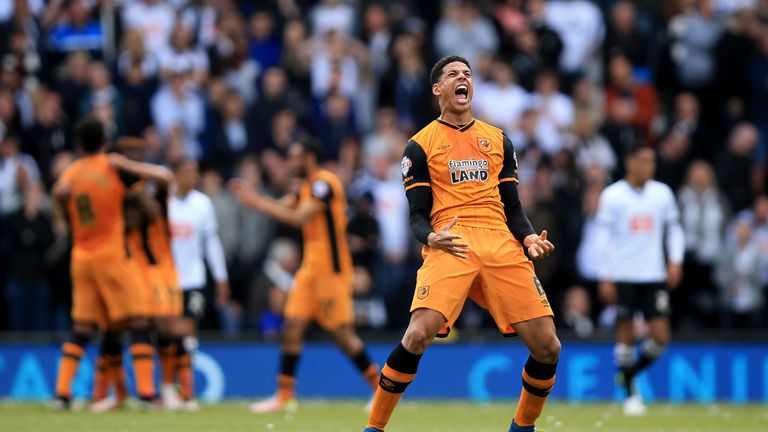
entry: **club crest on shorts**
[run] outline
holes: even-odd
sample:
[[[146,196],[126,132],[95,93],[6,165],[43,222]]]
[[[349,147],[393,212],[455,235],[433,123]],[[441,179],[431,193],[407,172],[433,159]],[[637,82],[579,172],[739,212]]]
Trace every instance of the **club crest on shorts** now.
[[[490,140],[486,138],[477,138],[479,148],[483,151],[486,152],[490,150]]]
[[[401,162],[401,170],[402,176],[405,178],[407,176],[412,165],[412,163],[411,159],[406,156],[404,156]]]
[[[421,300],[425,299],[429,294],[429,291],[430,287],[428,286],[422,286],[417,289],[417,298]]]

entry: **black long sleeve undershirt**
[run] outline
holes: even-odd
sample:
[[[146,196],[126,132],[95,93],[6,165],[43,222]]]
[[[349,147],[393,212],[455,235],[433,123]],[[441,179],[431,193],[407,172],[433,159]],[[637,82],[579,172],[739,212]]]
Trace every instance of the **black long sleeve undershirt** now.
[[[499,184],[499,189],[501,200],[504,205],[504,212],[507,220],[506,224],[512,234],[522,245],[524,240],[527,236],[535,233],[530,222],[523,209],[519,199],[516,182],[504,182]]]
[[[410,213],[409,222],[412,232],[418,241],[426,245],[428,244],[428,239],[429,235],[433,230],[430,220],[430,216],[432,205],[432,192],[431,188],[422,186],[409,189],[406,194],[409,204]]]

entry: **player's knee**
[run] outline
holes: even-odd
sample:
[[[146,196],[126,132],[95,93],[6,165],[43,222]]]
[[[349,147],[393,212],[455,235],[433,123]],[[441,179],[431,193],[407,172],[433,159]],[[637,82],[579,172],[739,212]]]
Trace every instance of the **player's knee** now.
[[[410,352],[414,354],[420,354],[424,352],[431,342],[435,335],[430,333],[425,327],[416,325],[409,327],[403,339],[403,346]]]
[[[95,324],[77,322],[73,324],[73,326],[70,341],[81,346],[87,345],[93,337],[97,329]]]
[[[545,339],[542,343],[537,346],[535,352],[533,353],[536,359],[541,362],[550,364],[558,361],[561,351],[561,343],[555,335],[553,335],[549,338]]]

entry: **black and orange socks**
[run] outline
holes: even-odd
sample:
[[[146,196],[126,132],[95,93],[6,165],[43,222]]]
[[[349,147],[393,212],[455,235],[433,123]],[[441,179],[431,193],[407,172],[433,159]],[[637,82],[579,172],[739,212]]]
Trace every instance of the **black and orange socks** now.
[[[510,432],[527,432],[535,430],[535,421],[540,417],[555,380],[555,375],[557,364],[548,364],[542,363],[529,356],[522,373],[522,390],[516,413],[514,419],[510,428]]]
[[[89,335],[73,333],[69,341],[65,342],[62,346],[61,357],[59,363],[59,368],[57,376],[56,389],[55,389],[57,398],[69,402],[72,396],[71,389],[72,382],[76,374],[81,359],[85,351],[85,347],[88,343],[90,339]]]
[[[176,349],[176,372],[179,383],[180,396],[184,401],[188,401],[194,399],[194,371],[192,367],[192,354],[189,349],[183,338],[177,340]]]
[[[149,329],[134,329],[131,333],[131,341],[130,352],[136,385],[136,389],[138,397],[143,400],[151,400],[156,397],[156,393],[154,383],[154,359],[155,349],[152,343]]]
[[[158,335],[158,347],[161,372],[161,381],[163,385],[173,384],[176,379],[176,369],[177,359],[176,354],[178,345],[174,339],[163,335]]]
[[[374,390],[378,387],[379,377],[379,373],[380,373],[378,365],[372,361],[366,349],[362,348],[357,354],[349,356],[350,359],[358,370],[369,384],[372,390]]]
[[[300,354],[294,354],[283,352],[280,361],[280,370],[277,379],[277,397],[282,401],[286,401],[295,398],[295,377]]]
[[[383,430],[390,418],[403,393],[415,377],[421,356],[409,352],[402,344],[398,344],[388,358],[386,363],[382,369],[372,408],[369,417],[367,428]]]

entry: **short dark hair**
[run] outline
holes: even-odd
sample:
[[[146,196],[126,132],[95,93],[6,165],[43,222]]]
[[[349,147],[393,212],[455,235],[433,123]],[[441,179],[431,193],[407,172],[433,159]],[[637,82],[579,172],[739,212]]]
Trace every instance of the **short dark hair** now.
[[[77,123],[75,131],[77,141],[79,142],[85,152],[89,154],[95,153],[102,149],[106,140],[106,136],[103,124],[97,119],[91,116],[88,116],[83,118]]]
[[[305,154],[311,154],[315,156],[318,162],[322,161],[323,155],[323,148],[321,143],[316,139],[312,137],[306,136],[296,140],[295,144],[299,145],[303,150]]]
[[[181,169],[188,165],[192,164],[199,168],[200,169],[198,162],[194,159],[187,157],[182,157],[182,158],[173,163],[171,167],[173,172],[176,173]]]
[[[431,70],[430,75],[430,80],[433,85],[440,81],[442,77],[444,67],[449,64],[455,62],[459,62],[464,63],[471,71],[471,67],[468,60],[460,56],[450,55],[442,58],[435,63]]]
[[[642,150],[649,149],[655,152],[654,148],[648,145],[642,141],[639,141],[631,145],[627,146],[625,154],[625,159],[633,158],[639,154]]]

